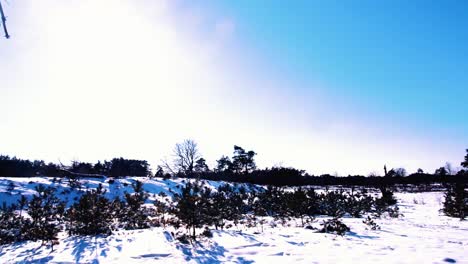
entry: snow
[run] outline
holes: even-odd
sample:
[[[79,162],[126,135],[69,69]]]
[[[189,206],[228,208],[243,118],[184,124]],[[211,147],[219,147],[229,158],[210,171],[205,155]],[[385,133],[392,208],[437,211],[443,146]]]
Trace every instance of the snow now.
[[[173,238],[173,229],[154,228],[129,231],[118,231],[107,237],[87,237],[69,236],[61,232],[60,242],[52,252],[50,247],[41,246],[41,242],[26,242],[0,246],[0,263],[233,263],[406,263],[468,263],[468,222],[444,216],[439,210],[442,206],[443,196],[442,192],[425,192],[421,193],[396,193],[400,212],[405,216],[398,218],[383,218],[375,220],[382,230],[367,230],[362,218],[344,218],[343,221],[352,229],[345,237],[320,233],[295,226],[295,221],[290,222],[288,226],[279,225],[275,229],[265,223],[263,232],[258,228],[234,227],[228,230],[213,230],[213,238],[201,238],[194,244],[183,244]],[[12,203],[22,194],[29,196],[35,194],[34,187],[41,183],[56,187],[59,193],[68,190],[67,183],[52,183],[51,178],[0,178],[0,202]],[[117,180],[115,184],[108,184],[105,179],[94,179],[84,180],[83,189],[94,188],[100,183],[108,190],[107,197],[112,198],[123,195],[124,191],[131,192],[130,184],[135,178]],[[144,188],[152,194],[163,192],[170,194],[169,190],[178,191],[177,185],[183,184],[182,180],[162,180],[140,179],[145,183]],[[73,198],[80,195],[79,190],[58,195],[73,204]],[[10,181],[14,183],[15,187],[12,195],[7,192]],[[317,228],[325,218],[318,218],[312,225]],[[220,183],[208,182],[215,188]],[[124,181],[128,186],[123,186]]]

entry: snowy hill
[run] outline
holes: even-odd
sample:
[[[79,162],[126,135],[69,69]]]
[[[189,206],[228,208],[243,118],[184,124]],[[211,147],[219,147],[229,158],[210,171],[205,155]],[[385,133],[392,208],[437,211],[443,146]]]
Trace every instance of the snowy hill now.
[[[404,216],[399,218],[385,217],[375,220],[382,230],[367,230],[362,218],[344,218],[343,222],[351,228],[351,232],[344,236],[320,233],[297,226],[297,221],[292,220],[284,225],[269,219],[262,232],[259,227],[249,228],[244,226],[234,227],[224,230],[212,230],[213,238],[201,238],[193,244],[182,244],[173,237],[174,228],[153,227],[139,230],[119,230],[108,236],[69,236],[64,232],[60,233],[59,244],[54,247],[54,251],[38,242],[24,242],[0,246],[0,263],[153,263],[157,262],[172,263],[271,263],[283,262],[288,263],[468,263],[468,222],[444,216],[439,212],[444,195],[440,192],[426,192],[424,193],[396,193],[400,210]],[[17,201],[21,195],[31,196],[35,194],[34,187],[40,184],[56,187],[58,196],[70,206],[83,193],[78,190],[71,190],[65,180],[61,182],[44,177],[39,178],[0,178],[0,202],[9,204]],[[131,184],[136,178],[117,179],[112,183],[108,179],[82,179],[82,190],[95,188],[102,183],[108,198],[122,197],[125,192],[132,192]],[[161,192],[171,195],[171,191],[177,192],[184,179],[169,180],[139,178],[144,184],[144,189],[150,193],[148,205],[156,198],[156,194]],[[207,182],[214,189],[223,183],[217,182]],[[313,226],[319,226],[324,217],[318,217]],[[244,185],[247,190],[258,187]]]

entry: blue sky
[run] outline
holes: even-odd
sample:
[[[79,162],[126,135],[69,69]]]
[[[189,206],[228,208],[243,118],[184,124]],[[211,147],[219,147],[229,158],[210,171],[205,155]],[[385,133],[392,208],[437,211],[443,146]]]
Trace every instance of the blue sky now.
[[[426,1],[334,1],[296,1],[287,5],[282,1],[229,1],[224,3],[223,7],[240,21],[239,25],[246,34],[244,36],[277,67],[298,79],[306,82],[314,78],[318,78],[332,87],[328,92],[333,96],[337,96],[358,105],[365,104],[365,110],[375,110],[377,115],[383,114],[402,119],[410,124],[421,125],[427,124],[436,129],[447,126],[460,129],[460,135],[466,135],[468,131],[468,122],[462,122],[462,117],[468,116],[468,108],[466,104],[468,98],[466,69],[468,68],[468,32],[465,27],[468,25],[467,4],[461,1],[430,2]],[[302,90],[308,87],[297,87]]]
[[[431,2],[427,1],[171,1],[62,1],[46,0],[39,2],[30,1],[10,1],[4,6],[12,39],[0,39],[0,102],[2,139],[0,146],[1,153],[58,162],[75,159],[92,162],[117,156],[146,159],[154,166],[170,154],[174,144],[188,137],[197,140],[203,155],[212,163],[222,155],[231,154],[233,144],[257,151],[259,167],[278,165],[299,167],[313,173],[365,174],[382,171],[383,163],[390,167],[405,167],[411,172],[420,167],[430,172],[448,162],[458,166],[468,145],[468,74],[468,30],[467,4],[462,1]]]

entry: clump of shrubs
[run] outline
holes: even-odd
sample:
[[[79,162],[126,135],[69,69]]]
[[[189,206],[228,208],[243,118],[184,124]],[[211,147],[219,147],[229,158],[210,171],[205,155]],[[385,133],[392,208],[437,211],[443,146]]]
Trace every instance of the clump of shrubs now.
[[[202,232],[202,236],[209,238],[212,238],[213,236],[212,232],[207,228],[204,228],[206,229]]]
[[[335,217],[335,218],[330,219],[326,220],[321,223],[322,227],[319,231],[319,232],[324,233],[331,233],[336,234],[342,236],[346,234],[346,232],[350,232],[350,228],[343,223],[340,219]]]
[[[191,240],[191,238],[188,234],[179,232],[175,234],[175,237],[180,243],[185,244],[190,244]]]
[[[368,227],[365,229],[376,230],[380,230],[381,228],[370,216],[366,216],[368,217],[362,222]]]
[[[398,218],[404,215],[399,211],[399,207],[395,205],[396,206],[389,206],[386,211],[387,212],[389,217],[394,218]]]

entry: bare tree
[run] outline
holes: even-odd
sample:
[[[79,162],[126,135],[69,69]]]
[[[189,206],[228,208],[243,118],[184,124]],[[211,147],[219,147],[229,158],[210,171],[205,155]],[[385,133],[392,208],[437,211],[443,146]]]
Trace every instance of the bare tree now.
[[[188,139],[181,143],[177,143],[174,149],[175,162],[174,163],[178,171],[184,172],[185,173],[189,173],[193,172],[195,163],[201,156],[199,152],[197,143],[194,140]]]
[[[176,144],[173,150],[173,158],[174,158],[172,163],[167,160],[167,158],[162,160],[162,165],[166,171],[168,171],[172,174],[180,173],[189,174],[193,172],[197,161],[201,158],[201,154],[199,152],[198,145],[195,141],[190,139],[186,139],[181,143]]]

